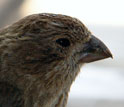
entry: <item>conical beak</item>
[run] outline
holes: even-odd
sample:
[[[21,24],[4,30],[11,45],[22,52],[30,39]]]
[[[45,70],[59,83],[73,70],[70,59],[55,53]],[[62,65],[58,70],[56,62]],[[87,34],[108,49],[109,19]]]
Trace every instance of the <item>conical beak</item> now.
[[[111,57],[112,58],[113,58],[111,53],[104,43],[94,36],[92,36],[90,40],[86,43],[83,45],[83,50],[81,50],[79,63],[87,63],[95,61],[100,60]]]

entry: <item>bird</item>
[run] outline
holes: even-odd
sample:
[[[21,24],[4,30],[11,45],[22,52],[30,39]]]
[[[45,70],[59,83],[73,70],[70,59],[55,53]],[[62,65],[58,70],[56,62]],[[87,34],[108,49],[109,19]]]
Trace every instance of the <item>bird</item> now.
[[[68,96],[71,86],[73,82],[76,78],[80,71],[80,69],[84,64],[108,58],[112,58],[112,54],[105,44],[99,39],[93,35],[83,23],[77,18],[66,15],[50,13],[37,13],[39,14],[34,14],[27,16],[12,24],[0,30],[0,107],[66,107]]]

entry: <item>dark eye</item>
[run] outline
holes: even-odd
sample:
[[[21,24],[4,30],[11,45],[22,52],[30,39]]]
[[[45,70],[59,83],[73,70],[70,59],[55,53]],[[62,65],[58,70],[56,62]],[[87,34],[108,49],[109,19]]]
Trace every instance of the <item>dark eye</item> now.
[[[57,43],[63,47],[67,47],[70,46],[70,41],[66,38],[60,38],[56,40],[56,44]]]

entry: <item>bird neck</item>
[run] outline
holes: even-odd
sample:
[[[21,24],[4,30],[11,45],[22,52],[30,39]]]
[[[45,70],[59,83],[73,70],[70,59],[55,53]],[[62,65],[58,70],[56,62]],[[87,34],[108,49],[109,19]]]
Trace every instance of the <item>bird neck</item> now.
[[[65,107],[67,102],[69,90],[70,90],[71,85],[75,78],[78,73],[79,70],[73,66],[72,68],[72,66],[70,67],[67,63],[65,67],[65,65],[62,65],[67,69],[65,70],[61,70],[65,68],[57,69],[56,67],[55,69],[50,71],[49,73],[45,74],[42,75],[44,76],[40,76],[38,80],[33,82],[31,88],[32,86],[32,89],[28,87],[28,91],[26,93],[28,94],[25,96],[32,96],[33,102],[35,102],[34,106],[35,105],[37,107]],[[29,101],[26,102],[31,102],[29,97],[27,97]],[[30,106],[28,105],[24,106],[26,107]],[[36,91],[33,91],[34,90]]]
[[[24,100],[26,101],[25,103],[25,107],[65,107],[67,103],[69,89],[70,89],[71,84],[67,83],[63,84],[59,83],[60,80],[58,79],[61,77],[57,77],[59,78],[56,78],[56,82],[49,84],[49,88],[48,85],[45,84],[45,82],[34,81],[34,83],[32,83],[32,86],[28,87],[25,93],[24,98],[28,98]],[[34,102],[32,106],[31,102]],[[42,83],[42,87],[41,85]]]
[[[47,104],[48,100],[50,103],[48,104],[52,105],[49,107],[65,107],[67,102],[68,97],[68,93],[69,93],[72,82],[76,79],[75,78],[77,75],[79,71],[79,68],[74,65],[70,65],[66,63],[64,66],[64,62],[62,66],[60,63],[60,66],[66,67],[64,68],[59,69],[59,72],[57,68],[56,68],[52,71],[48,73],[50,74],[47,74],[47,78],[45,78],[44,83],[45,83],[44,85],[45,89],[46,89],[44,93],[46,94],[44,95],[42,95],[41,99],[42,101],[42,97],[45,98],[44,96],[48,95],[45,101],[47,101],[47,102],[43,104]],[[48,106],[44,106],[42,107],[46,107]],[[67,70],[62,70],[65,69]]]

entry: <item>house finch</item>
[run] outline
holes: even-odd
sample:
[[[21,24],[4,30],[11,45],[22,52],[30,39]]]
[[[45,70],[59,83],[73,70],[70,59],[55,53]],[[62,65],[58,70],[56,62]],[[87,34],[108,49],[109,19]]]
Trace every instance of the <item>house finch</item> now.
[[[44,13],[42,14],[36,14],[28,16],[13,24],[5,28],[0,30],[0,107],[65,107],[67,102],[68,94],[70,87],[72,83],[75,79],[80,70],[82,64],[91,62],[107,58],[113,56],[108,49],[101,41],[91,34],[91,33],[85,26],[82,22],[75,18],[70,17],[65,15]]]

